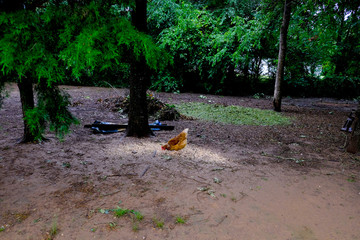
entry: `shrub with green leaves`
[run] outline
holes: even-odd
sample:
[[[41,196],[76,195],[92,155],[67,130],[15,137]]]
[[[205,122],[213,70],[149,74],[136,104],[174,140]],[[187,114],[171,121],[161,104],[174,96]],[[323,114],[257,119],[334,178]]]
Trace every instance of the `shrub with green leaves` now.
[[[149,17],[151,23],[163,30],[157,35],[158,43],[174,57],[174,68],[168,68],[154,80],[154,89],[159,90],[172,91],[182,89],[189,91],[195,91],[217,93],[243,94],[251,92],[249,72],[259,72],[260,55],[260,40],[263,39],[262,34],[263,25],[257,21],[253,20],[254,16],[252,12],[258,6],[258,1],[247,1],[246,4],[239,1],[221,1],[213,4],[188,1],[165,0],[167,1],[152,1]],[[240,70],[243,74],[236,74],[236,69]],[[251,80],[256,80],[258,74]],[[165,13],[172,13],[168,17]],[[164,19],[170,20],[165,23]]]

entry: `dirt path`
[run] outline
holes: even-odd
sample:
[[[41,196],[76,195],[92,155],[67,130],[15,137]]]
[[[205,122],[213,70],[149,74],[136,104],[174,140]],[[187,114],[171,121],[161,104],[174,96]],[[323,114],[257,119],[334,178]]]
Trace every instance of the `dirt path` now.
[[[157,132],[156,137],[146,139],[124,138],[122,133],[107,135],[93,134],[82,126],[97,120],[127,123],[120,113],[111,111],[102,104],[103,99],[126,93],[124,89],[114,89],[81,87],[63,87],[73,97],[70,109],[81,122],[63,142],[59,142],[51,133],[46,134],[50,142],[19,145],[15,143],[22,133],[21,112],[19,102],[19,94],[15,86],[11,84],[8,88],[9,95],[0,111],[0,225],[0,239],[51,239],[51,229],[57,230],[52,239],[238,239],[321,240],[333,239],[346,240],[360,239],[360,173],[360,156],[346,153],[342,148],[346,135],[339,131],[349,111],[355,107],[355,103],[328,99],[284,99],[284,114],[292,118],[293,125],[272,127],[222,125],[192,120],[183,120],[167,123],[175,126],[175,132]],[[206,98],[199,98],[199,94],[179,94],[153,93],[167,104],[185,101],[200,101],[263,108],[269,108],[271,100],[206,95]],[[186,127],[190,129],[188,146],[180,152],[163,152],[159,146]],[[140,211],[144,219],[138,222],[131,213],[116,219],[111,209],[118,207]],[[176,223],[177,216],[185,220],[185,224]]]

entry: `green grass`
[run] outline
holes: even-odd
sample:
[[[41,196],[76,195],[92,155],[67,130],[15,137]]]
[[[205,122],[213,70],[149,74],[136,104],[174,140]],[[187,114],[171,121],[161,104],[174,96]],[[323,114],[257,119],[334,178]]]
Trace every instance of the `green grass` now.
[[[143,220],[144,216],[138,211],[132,211],[132,212],[134,215],[136,220],[140,221]]]
[[[243,125],[263,126],[284,125],[290,124],[291,122],[289,118],[284,116],[280,113],[276,112],[272,110],[263,110],[255,108],[249,108],[237,106],[225,106],[217,104],[210,104],[194,102],[190,102],[176,105],[177,110],[183,115],[191,117],[202,120],[226,124]]]
[[[118,217],[119,218],[126,215],[130,213],[134,214],[134,218],[139,221],[143,220],[144,216],[138,211],[127,209],[125,209],[118,207],[115,209],[113,209],[115,217]]]
[[[49,240],[53,240],[57,234],[59,230],[57,226],[57,220],[53,220],[51,228],[49,232],[48,233],[48,237],[45,239]]]
[[[186,220],[180,216],[177,216],[175,222],[175,223],[180,224],[185,224],[186,222]]]
[[[132,229],[134,232],[138,232],[140,228],[139,229],[139,225],[138,222],[134,221],[132,227]]]
[[[119,218],[120,217],[124,216],[125,215],[131,211],[128,209],[116,208],[118,209],[114,209],[114,215]]]
[[[153,222],[157,228],[163,229],[164,225],[164,221],[155,217],[153,218]]]

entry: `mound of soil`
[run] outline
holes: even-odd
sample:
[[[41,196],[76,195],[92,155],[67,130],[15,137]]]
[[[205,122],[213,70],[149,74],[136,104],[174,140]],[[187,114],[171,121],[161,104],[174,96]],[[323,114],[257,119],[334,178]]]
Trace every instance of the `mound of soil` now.
[[[148,112],[149,116],[155,119],[162,121],[167,121],[179,120],[181,114],[176,110],[174,106],[172,105],[165,104],[158,99],[154,97],[151,94],[147,96]],[[129,96],[124,97],[120,96],[120,97],[113,98],[99,99],[98,102],[101,102],[105,107],[110,109],[114,112],[120,112],[124,114],[128,114],[130,104],[130,100]]]

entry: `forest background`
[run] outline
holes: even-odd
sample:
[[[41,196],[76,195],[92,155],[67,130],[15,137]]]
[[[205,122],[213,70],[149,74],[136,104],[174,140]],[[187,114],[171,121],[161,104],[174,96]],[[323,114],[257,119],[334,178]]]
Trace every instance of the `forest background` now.
[[[60,84],[98,86],[129,87],[133,79],[143,79],[135,86],[143,86],[137,96],[145,95],[146,89],[171,92],[192,92],[242,96],[247,95],[261,97],[273,94],[278,62],[280,30],[285,2],[291,5],[291,16],[288,29],[285,66],[281,88],[283,96],[358,98],[360,94],[359,79],[360,44],[358,40],[360,32],[359,15],[360,6],[359,1],[337,0],[298,1],[238,0],[221,1],[217,0],[187,1],[172,0],[126,1],[53,0],[11,1],[1,0],[2,10],[0,17],[0,48],[1,86],[8,81],[18,81],[25,120],[25,134],[31,140],[40,138],[46,123],[61,136],[68,131],[70,124],[77,122],[65,108],[70,103],[65,94],[60,93],[56,86]],[[28,91],[34,83],[38,97],[37,107],[34,107],[33,94]],[[136,21],[145,16],[146,27],[142,29]],[[148,134],[139,124],[133,128],[143,130],[134,135]],[[144,9],[141,14],[136,16],[136,9]],[[6,11],[5,7],[12,8],[17,11]],[[144,113],[137,112],[135,120]],[[134,74],[141,72],[141,76]]]

